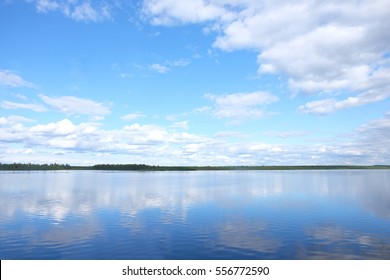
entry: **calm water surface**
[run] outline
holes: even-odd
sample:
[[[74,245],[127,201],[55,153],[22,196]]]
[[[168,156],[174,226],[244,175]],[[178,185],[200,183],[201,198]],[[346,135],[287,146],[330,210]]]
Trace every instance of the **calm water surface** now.
[[[109,172],[87,171],[52,172],[0,172],[0,259],[390,259],[390,170],[339,170],[335,171],[216,171],[174,172]]]

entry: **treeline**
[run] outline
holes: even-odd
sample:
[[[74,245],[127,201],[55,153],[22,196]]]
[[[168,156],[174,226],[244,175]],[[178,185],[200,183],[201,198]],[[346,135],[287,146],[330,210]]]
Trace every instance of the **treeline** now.
[[[390,165],[355,166],[347,165],[311,165],[289,166],[164,166],[140,164],[101,164],[90,166],[72,166],[68,164],[59,164],[55,163],[49,164],[16,163],[8,164],[4,164],[0,163],[0,170],[99,170],[122,171],[200,171],[236,170],[321,170],[354,169],[390,169]]]
[[[181,166],[159,166],[140,164],[98,164],[100,165],[95,165],[91,167],[91,169],[96,170],[115,170],[122,171],[120,170],[127,171],[189,171],[200,170],[195,167]]]
[[[208,170],[212,171],[225,170],[321,170],[354,169],[390,169],[390,165],[357,166],[345,165],[310,165],[288,166],[159,166],[140,164],[101,164],[92,166],[91,169],[98,170],[105,170],[144,171],[197,171]]]
[[[4,164],[0,163],[0,170],[71,170],[72,168],[73,167],[68,164],[58,164],[54,163],[50,164],[34,164],[30,163],[24,164],[26,163],[20,163]]]

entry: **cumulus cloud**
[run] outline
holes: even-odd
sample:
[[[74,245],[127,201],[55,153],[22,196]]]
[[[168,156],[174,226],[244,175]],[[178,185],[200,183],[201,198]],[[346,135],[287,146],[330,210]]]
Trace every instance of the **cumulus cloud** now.
[[[25,80],[19,75],[12,71],[8,70],[1,70],[0,68],[0,85],[2,85],[12,87],[21,87],[34,88],[35,86],[34,84]]]
[[[39,149],[46,154],[56,153],[67,159],[72,159],[72,155],[78,158],[78,162],[73,159],[76,164],[80,164],[80,153],[88,152],[88,157],[81,157],[100,162],[99,154],[105,156],[105,163],[115,158],[115,162],[131,161],[164,165],[299,165],[316,164],[320,165],[333,164],[387,164],[386,160],[390,157],[389,147],[390,131],[390,113],[381,118],[367,123],[357,128],[353,131],[322,143],[293,144],[265,143],[248,137],[246,142],[230,142],[228,137],[244,137],[233,132],[220,133],[217,138],[211,138],[182,131],[182,127],[169,126],[165,127],[153,124],[143,125],[137,124],[127,125],[117,129],[103,129],[99,123],[91,122],[75,123],[68,119],[45,123],[36,123],[32,120],[16,116],[0,117],[0,144],[5,142],[10,149],[12,144],[19,149]],[[272,135],[279,137],[286,137],[301,136],[301,132],[291,131],[289,132],[268,132]],[[0,148],[0,157],[10,160]]]
[[[72,96],[51,97],[41,94],[38,96],[47,104],[66,114],[72,114],[89,115],[102,116],[110,114],[110,111],[108,107],[102,104],[89,99],[84,99]]]
[[[93,1],[92,3],[89,1],[79,1],[69,0],[65,1],[47,0],[35,0],[34,3],[38,12],[42,13],[46,13],[56,11],[62,12],[65,16],[77,21],[90,22],[90,21],[95,22],[103,21],[111,18],[111,12],[110,8],[105,1]]]
[[[258,52],[259,75],[266,74],[282,75],[293,92],[308,95],[320,95],[324,93],[335,95],[343,93],[345,100],[321,100],[317,103],[308,104],[299,110],[310,113],[312,107],[326,102],[328,108],[321,113],[329,113],[342,109],[359,106],[388,98],[390,89],[389,67],[390,37],[388,27],[390,23],[390,2],[381,0],[365,1],[348,0],[344,1],[299,0],[292,2],[281,1],[227,0],[193,1],[185,0],[176,5],[176,1],[166,0],[144,0],[143,11],[153,24],[167,25],[191,23],[206,23],[207,29],[216,32],[214,47],[229,51],[240,49],[251,49]],[[368,102],[367,95],[371,95]],[[360,99],[356,103],[355,98]]]
[[[263,107],[268,104],[278,101],[279,99],[278,97],[269,93],[265,92],[254,92],[250,93],[238,93],[223,95],[218,95],[208,94],[204,97],[214,102],[214,109],[213,114],[218,118],[229,118],[237,120],[251,119],[255,119],[260,118],[264,115]]]
[[[160,126],[151,124],[147,125],[134,124],[122,127],[121,129],[108,130],[102,129],[98,123],[90,122],[76,124],[67,118],[56,122],[52,122],[45,124],[38,124],[31,126],[24,126],[25,120],[20,120],[9,117],[2,117],[0,120],[0,142],[15,143],[21,144],[30,147],[44,147],[50,149],[60,149],[69,151],[80,152],[88,151],[90,154],[101,152],[112,154],[138,155],[149,156],[160,156],[160,160],[170,154],[174,154],[169,146],[182,146],[203,143],[205,146],[210,140],[206,138],[183,132],[176,132]]]
[[[75,132],[76,128],[70,120],[66,119],[63,120],[55,123],[54,122],[44,125],[38,125],[31,127],[28,131],[33,134],[38,135],[44,134],[53,135],[63,136],[68,135]]]

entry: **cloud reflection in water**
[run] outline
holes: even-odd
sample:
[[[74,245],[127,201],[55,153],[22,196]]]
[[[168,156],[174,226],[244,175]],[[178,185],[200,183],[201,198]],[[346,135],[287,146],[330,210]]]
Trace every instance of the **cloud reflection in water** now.
[[[270,259],[353,258],[389,258],[390,230],[390,171],[350,171],[264,171],[190,172],[104,172],[82,171],[60,172],[0,172],[0,251],[6,252],[0,258],[125,258],[168,258],[172,259],[205,258],[265,258]],[[69,252],[79,247],[84,248],[79,254]],[[29,255],[26,250],[34,251]]]

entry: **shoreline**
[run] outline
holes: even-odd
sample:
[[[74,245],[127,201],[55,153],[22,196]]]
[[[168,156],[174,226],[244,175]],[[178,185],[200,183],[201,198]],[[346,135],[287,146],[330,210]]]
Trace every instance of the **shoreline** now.
[[[371,170],[390,170],[390,165],[283,165],[279,166],[275,165],[249,166],[163,166],[139,164],[102,164],[90,166],[72,166],[68,164],[25,164],[21,163],[5,164],[0,164],[0,171],[27,171],[72,170],[85,170],[130,171],[235,171],[246,170],[250,171],[273,170]]]

